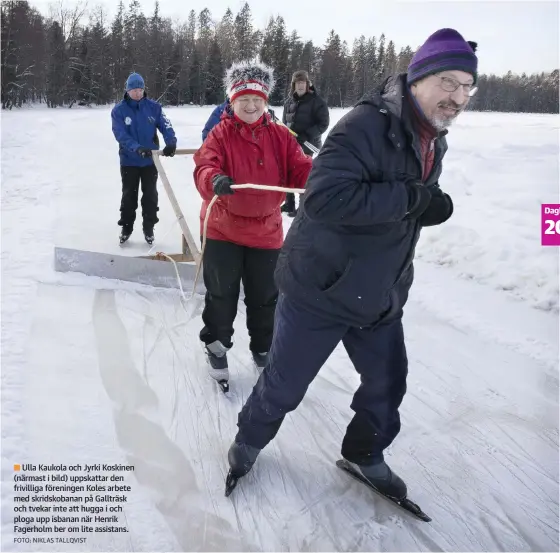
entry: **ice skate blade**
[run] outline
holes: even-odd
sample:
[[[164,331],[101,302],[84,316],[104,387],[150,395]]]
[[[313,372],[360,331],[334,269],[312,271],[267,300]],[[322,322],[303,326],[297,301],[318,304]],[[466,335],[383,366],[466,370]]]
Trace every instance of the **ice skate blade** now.
[[[232,469],[230,469],[226,478],[226,482],[225,495],[227,497],[229,497],[237,485],[238,481],[239,481],[239,477],[234,476],[231,470]]]
[[[381,492],[376,488],[365,478],[360,474],[344,459],[341,459],[336,462],[337,467],[343,470],[349,474],[354,478],[367,486],[376,493],[382,497],[390,501],[408,513],[425,522],[431,522],[432,520],[428,515],[424,513],[420,507],[409,499],[405,498],[401,500],[387,495]]]

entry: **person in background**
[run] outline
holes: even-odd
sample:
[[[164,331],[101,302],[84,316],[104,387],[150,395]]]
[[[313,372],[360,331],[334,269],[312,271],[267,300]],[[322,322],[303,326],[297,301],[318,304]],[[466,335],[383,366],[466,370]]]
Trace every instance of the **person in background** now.
[[[226,96],[226,100],[215,108],[208,119],[202,131],[202,141],[204,142],[212,128],[217,125],[220,121],[223,111],[230,108],[230,103],[228,98]]]
[[[285,197],[284,192],[249,189],[232,189],[231,185],[248,183],[272,186],[304,188],[313,161],[304,153],[287,128],[274,122],[266,109],[275,81],[272,69],[264,64],[245,62],[235,64],[226,72],[225,85],[231,107],[223,110],[220,121],[211,131],[194,157],[194,182],[203,200],[200,213],[201,233],[210,201],[218,194],[219,199],[213,204],[208,223],[203,266],[203,277],[206,289],[205,305],[202,315],[204,326],[199,334],[208,358],[210,375],[226,389],[229,376],[227,353],[232,346],[233,326],[237,311],[241,282],[244,288],[249,345],[255,365],[260,368],[264,366],[272,339],[274,316],[278,293],[274,278],[275,265],[284,239],[280,207]]]
[[[276,435],[286,415],[298,407],[310,385],[337,345],[342,342],[362,382],[350,403],[354,414],[342,441],[341,455],[349,466],[381,492],[399,499],[407,496],[407,485],[385,462],[384,451],[395,439],[401,428],[399,409],[407,388],[408,363],[402,320],[403,312],[413,281],[413,259],[422,228],[444,224],[453,214],[453,201],[438,185],[447,148],[446,135],[453,121],[464,111],[476,89],[478,74],[477,43],[467,41],[455,30],[446,28],[433,33],[414,55],[406,73],[390,76],[375,93],[368,95],[336,123],[314,163],[299,212],[289,230],[277,263],[276,280],[280,291],[276,313],[275,330],[267,364],[238,416],[238,432],[229,451],[230,475],[237,479],[249,472],[258,455]]]
[[[325,101],[317,92],[312,84],[306,71],[301,70],[295,72],[292,77],[290,94],[284,105],[282,120],[291,130],[297,134],[297,140],[307,155],[312,156],[313,152],[305,145],[305,141],[320,149],[322,144],[322,135],[328,129],[330,122],[329,110]],[[295,194],[287,194],[285,203],[282,207],[282,211],[287,213],[289,217],[294,217],[296,213]]]
[[[140,183],[142,190],[142,200],[143,233],[146,241],[151,245],[154,240],[154,226],[158,221],[158,200],[157,183],[158,173],[152,158],[152,150],[159,150],[158,130],[163,136],[166,145],[163,150],[163,155],[172,157],[175,153],[177,141],[173,126],[159,103],[147,97],[144,80],[140,74],[132,73],[126,81],[124,97],[111,111],[112,131],[119,145],[119,151],[122,186],[122,195],[120,209],[121,216],[118,223],[122,228],[120,239],[121,244],[127,241],[132,233],[136,217]]]

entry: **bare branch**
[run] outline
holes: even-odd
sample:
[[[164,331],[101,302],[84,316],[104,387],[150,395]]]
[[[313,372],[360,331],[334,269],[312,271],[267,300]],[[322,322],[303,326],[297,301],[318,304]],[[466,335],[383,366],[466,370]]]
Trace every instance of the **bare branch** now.
[[[170,83],[168,85],[165,89],[163,93],[161,94],[157,100],[157,102],[160,102],[167,92],[176,82],[180,75],[180,73],[178,73],[173,81]]]

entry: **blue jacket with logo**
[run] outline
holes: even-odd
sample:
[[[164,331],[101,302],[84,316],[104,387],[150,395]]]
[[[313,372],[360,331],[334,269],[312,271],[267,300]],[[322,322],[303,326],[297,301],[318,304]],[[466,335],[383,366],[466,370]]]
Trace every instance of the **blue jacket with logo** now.
[[[119,145],[119,154],[121,166],[148,166],[154,164],[151,157],[143,158],[135,151],[142,146],[154,150],[159,148],[159,138],[157,134],[157,129],[161,132],[166,145],[176,145],[177,141],[175,133],[170,121],[164,113],[161,104],[145,96],[139,101],[134,101],[126,93],[124,97],[111,111],[112,131]]]

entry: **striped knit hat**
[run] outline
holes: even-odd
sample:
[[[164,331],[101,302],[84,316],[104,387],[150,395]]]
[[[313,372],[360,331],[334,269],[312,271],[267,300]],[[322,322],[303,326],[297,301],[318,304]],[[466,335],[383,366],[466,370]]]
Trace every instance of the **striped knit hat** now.
[[[268,101],[269,96],[274,87],[275,81],[273,73],[273,69],[259,62],[246,62],[234,63],[227,71],[224,80],[227,95],[232,103],[238,97],[244,94],[254,94]]]
[[[448,70],[459,70],[472,74],[476,84],[478,76],[478,60],[475,54],[477,43],[470,41],[466,41],[455,29],[445,28],[437,31],[430,36],[414,55],[408,67],[407,83],[410,84],[432,74]]]

